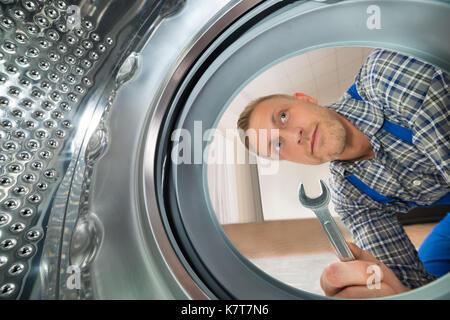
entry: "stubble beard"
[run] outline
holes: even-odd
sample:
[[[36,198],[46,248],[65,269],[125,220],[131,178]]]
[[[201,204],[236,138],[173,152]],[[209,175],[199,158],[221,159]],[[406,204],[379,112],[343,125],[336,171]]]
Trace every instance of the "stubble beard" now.
[[[344,151],[345,150],[346,136],[346,131],[344,127],[337,117],[332,111],[327,109],[327,119],[323,122],[323,126],[328,132],[325,142],[324,146],[327,151],[322,160],[325,161],[330,161],[337,160]]]

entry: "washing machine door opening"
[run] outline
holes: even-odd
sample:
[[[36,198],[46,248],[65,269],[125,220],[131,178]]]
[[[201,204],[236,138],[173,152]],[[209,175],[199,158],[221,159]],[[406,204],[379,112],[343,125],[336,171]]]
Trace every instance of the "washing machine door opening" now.
[[[203,139],[203,131],[217,127],[226,109],[244,88],[254,79],[273,66],[290,58],[320,49],[350,47],[386,48],[416,57],[449,71],[450,49],[445,30],[449,29],[448,17],[450,6],[440,1],[427,2],[409,1],[407,7],[396,1],[383,1],[374,6],[366,1],[325,3],[299,1],[270,10],[277,3],[269,1],[256,7],[234,21],[210,43],[208,47],[195,57],[187,55],[184,62],[190,65],[176,83],[177,90],[171,87],[172,93],[166,97],[163,93],[153,117],[149,120],[146,144],[142,154],[143,181],[147,208],[154,208],[157,201],[158,214],[150,213],[150,225],[157,223],[163,226],[172,250],[187,273],[203,293],[210,298],[266,299],[315,299],[324,297],[297,289],[271,277],[246,259],[226,235],[217,218],[208,186],[208,166],[204,160],[210,139]],[[449,298],[449,275],[425,286],[391,298]],[[197,157],[184,162],[178,157],[173,158],[175,141],[181,143],[182,132],[188,133],[194,140],[181,156]],[[200,134],[200,143],[195,141],[195,134]],[[436,22],[429,25],[430,16]]]
[[[304,186],[308,197],[318,197],[322,192],[319,179],[328,184],[331,178],[329,161],[319,165],[309,165],[286,161],[270,161],[264,158],[259,158],[247,150],[236,127],[240,113],[248,105],[252,105],[257,99],[275,94],[274,99],[283,99],[284,108],[272,105],[275,114],[284,118],[289,130],[283,132],[283,137],[289,140],[296,131],[300,140],[298,128],[305,132],[296,148],[296,152],[309,155],[303,148],[307,147],[312,130],[316,121],[294,107],[290,98],[295,93],[301,97],[303,93],[321,106],[329,106],[339,102],[344,93],[353,85],[356,76],[369,57],[377,53],[374,48],[354,47],[339,47],[315,50],[288,59],[263,72],[240,91],[224,112],[215,129],[207,130],[201,127],[201,121],[197,121],[196,129],[203,134],[193,136],[180,131],[180,140],[175,138],[178,160],[173,152],[171,161],[192,161],[197,157],[188,160],[189,150],[186,141],[193,143],[200,136],[209,142],[202,159],[206,164],[209,199],[218,221],[233,244],[247,259],[271,276],[299,289],[321,295],[325,294],[320,285],[321,274],[332,263],[339,261],[321,224],[312,210],[304,207],[299,201],[298,189],[301,182]],[[436,223],[444,217],[450,206],[439,208],[415,208],[404,214],[398,213],[399,221],[417,249]],[[327,206],[345,239],[352,242],[352,235],[337,213],[331,200]],[[416,216],[416,222],[412,225],[406,225],[410,216]],[[259,113],[259,118],[264,117],[269,123],[270,113]],[[327,126],[321,125],[322,132],[327,133],[328,127],[335,128],[331,123]],[[264,140],[266,131],[259,135]],[[264,150],[263,142],[258,148]],[[301,145],[303,139],[307,144]],[[426,218],[419,221],[418,217]]]

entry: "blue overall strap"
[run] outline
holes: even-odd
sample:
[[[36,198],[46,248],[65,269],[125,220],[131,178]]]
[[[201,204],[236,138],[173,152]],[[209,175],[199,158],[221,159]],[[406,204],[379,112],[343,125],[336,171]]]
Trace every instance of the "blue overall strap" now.
[[[354,175],[353,174],[345,177],[349,182],[362,192],[374,200],[378,202],[383,204],[393,202],[398,200],[395,199],[391,199],[379,193],[375,190],[371,188]],[[396,124],[389,121],[385,119],[382,129],[383,129],[399,139],[400,139],[412,145],[413,144],[412,137],[412,131],[409,129]],[[440,204],[450,204],[450,192],[443,197],[437,201],[430,205],[419,205],[413,202],[409,202],[407,203],[414,206],[429,207]],[[347,91],[354,99],[362,101],[363,100],[357,91],[355,82]]]
[[[363,100],[361,96],[359,94],[356,87],[356,86],[355,82],[347,91],[347,93],[349,93],[355,100],[359,100],[361,101]]]
[[[440,204],[450,204],[450,192],[447,193],[447,194],[435,202],[430,206],[432,206]]]
[[[409,129],[396,124],[385,119],[382,128],[383,129],[397,138],[406,142],[412,145],[413,144],[412,137],[412,131]],[[361,101],[363,100],[361,96],[359,95],[357,91],[356,84],[354,83],[347,91],[355,100],[359,100]]]
[[[383,129],[399,139],[411,145],[413,145],[412,136],[412,131],[409,129],[396,124],[391,122],[387,120],[385,120],[383,125],[382,128]]]
[[[363,193],[365,194],[374,200],[378,202],[383,204],[397,201],[393,199],[391,199],[379,193],[375,190],[371,188],[363,182],[353,174],[345,177],[352,185],[353,185]]]
[[[345,177],[347,181],[348,181],[359,190],[374,200],[380,203],[384,204],[393,202],[398,201],[402,201],[399,199],[395,199],[389,198],[379,193],[375,190],[371,188],[363,182],[357,177],[353,174]],[[420,205],[414,202],[407,202],[409,205],[421,207],[432,207],[436,205],[443,204],[450,204],[450,192],[441,198],[433,203],[429,205]]]

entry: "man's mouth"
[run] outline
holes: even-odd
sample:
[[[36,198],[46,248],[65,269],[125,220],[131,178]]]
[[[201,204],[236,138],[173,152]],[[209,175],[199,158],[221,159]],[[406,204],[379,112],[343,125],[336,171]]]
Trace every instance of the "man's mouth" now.
[[[318,136],[318,124],[315,128],[311,137],[310,143],[311,147],[311,154],[314,154],[315,148],[316,143],[318,139],[317,140]]]

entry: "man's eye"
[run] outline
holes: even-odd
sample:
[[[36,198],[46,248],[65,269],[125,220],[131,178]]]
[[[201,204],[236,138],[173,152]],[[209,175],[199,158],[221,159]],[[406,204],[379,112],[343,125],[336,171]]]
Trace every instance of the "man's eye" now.
[[[280,120],[282,124],[284,124],[287,122],[288,116],[287,118],[287,114],[286,112],[282,112],[280,115]]]
[[[280,149],[282,145],[281,141],[280,141],[276,143],[275,146],[275,150],[278,152]]]

